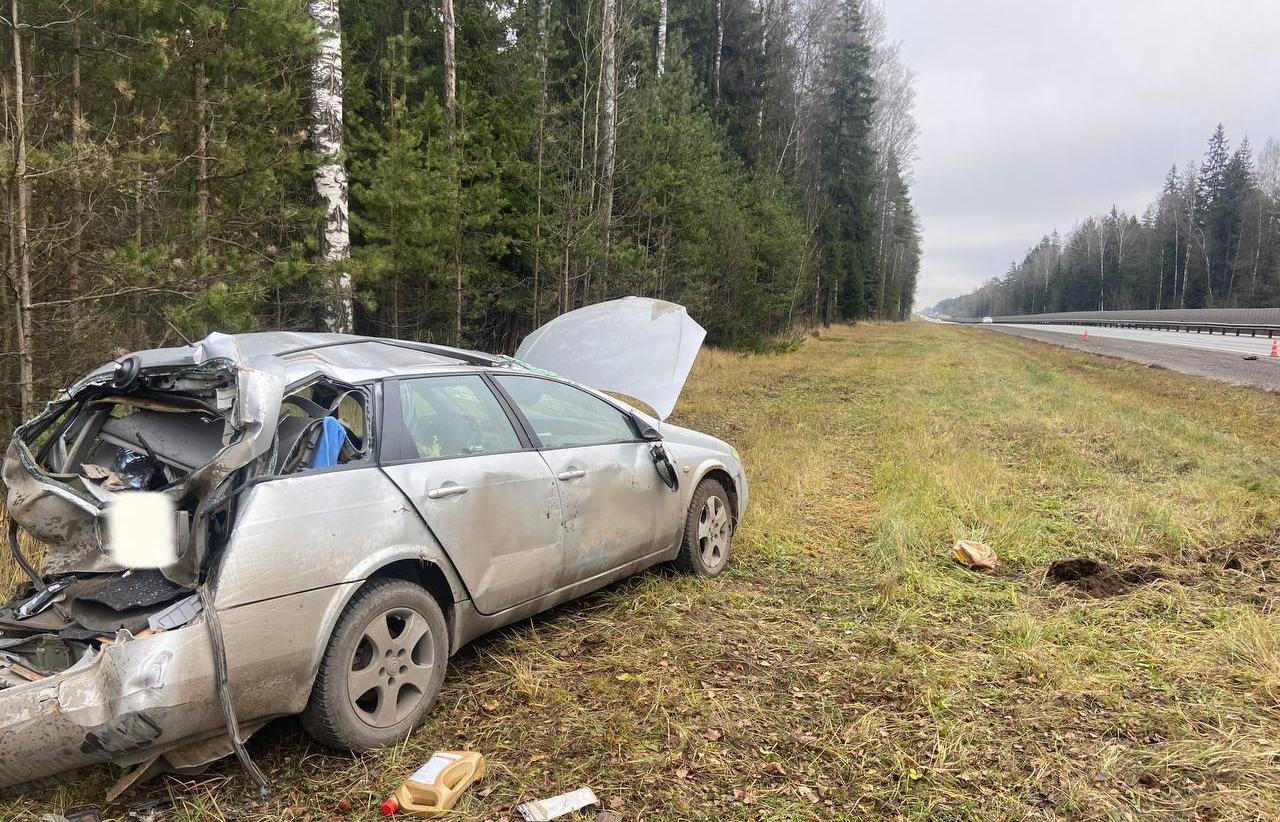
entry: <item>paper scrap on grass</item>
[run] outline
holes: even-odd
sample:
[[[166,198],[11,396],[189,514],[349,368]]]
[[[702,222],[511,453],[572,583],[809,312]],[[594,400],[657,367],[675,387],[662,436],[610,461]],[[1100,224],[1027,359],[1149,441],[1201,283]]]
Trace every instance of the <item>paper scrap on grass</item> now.
[[[991,569],[996,567],[998,561],[994,550],[985,544],[969,540],[958,540],[953,547],[952,556],[956,561],[972,569]]]
[[[519,804],[516,809],[527,822],[546,822],[585,807],[598,804],[599,800],[591,789],[586,787],[554,797]]]

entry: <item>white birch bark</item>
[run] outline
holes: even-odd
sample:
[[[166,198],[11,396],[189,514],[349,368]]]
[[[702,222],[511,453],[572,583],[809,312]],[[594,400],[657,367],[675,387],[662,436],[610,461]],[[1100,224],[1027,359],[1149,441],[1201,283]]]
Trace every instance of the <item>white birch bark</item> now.
[[[317,193],[326,210],[319,235],[321,259],[325,266],[323,322],[328,331],[349,333],[353,328],[352,285],[346,262],[351,254],[348,214],[348,182],[342,156],[343,139],[342,51],[339,19],[339,0],[308,0],[308,12],[317,30],[320,48],[312,64],[312,142],[321,159],[314,176]]]
[[[601,223],[603,235],[607,244],[611,230],[613,199],[613,181],[615,161],[616,132],[617,84],[616,57],[616,0],[604,0],[604,16],[603,25],[604,39],[602,51],[602,80],[601,99],[602,121],[601,125],[602,139],[600,150],[601,186]]]
[[[1104,265],[1105,261],[1106,237],[1106,218],[1102,217],[1098,221],[1097,227],[1099,243],[1099,250],[1100,294],[1099,310],[1105,310],[1105,269]]]
[[[540,278],[542,242],[541,227],[543,216],[543,189],[546,125],[546,116],[548,101],[547,72],[548,58],[547,52],[549,11],[550,0],[539,0],[538,27],[538,51],[540,96],[537,147],[537,169],[536,212],[534,250],[533,303],[534,327],[540,327]],[[665,9],[666,0],[662,0]]]
[[[659,17],[657,33],[656,60],[656,74],[660,79],[663,75],[665,68],[666,46],[668,22],[668,0],[659,0]]]
[[[454,143],[457,119],[456,112],[456,72],[455,35],[456,27],[452,0],[442,0],[444,80],[444,89],[447,135],[447,143],[451,149]]]
[[[442,0],[444,87],[446,122],[446,136],[448,149],[454,160],[453,194],[456,213],[454,244],[451,257],[455,272],[455,295],[453,341],[455,345],[462,345],[463,279],[461,260],[462,226],[460,180],[460,164],[456,144],[457,133],[456,64],[455,39],[456,25],[452,0]]]
[[[716,44],[714,54],[713,79],[713,94],[714,102],[718,105],[720,101],[721,56],[723,48],[724,29],[723,24],[723,0],[716,0],[715,6],[716,28]]]

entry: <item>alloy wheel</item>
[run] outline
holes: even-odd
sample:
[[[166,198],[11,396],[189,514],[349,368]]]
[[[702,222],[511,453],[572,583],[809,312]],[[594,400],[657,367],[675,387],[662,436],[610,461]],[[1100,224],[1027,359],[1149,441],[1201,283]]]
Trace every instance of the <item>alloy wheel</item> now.
[[[711,494],[706,500],[700,514],[697,531],[698,549],[704,565],[709,569],[716,569],[727,560],[727,551],[731,534],[731,526],[729,514],[723,500],[717,494]]]
[[[350,702],[358,717],[367,724],[376,728],[388,728],[402,721],[418,707],[430,687],[435,652],[429,626],[424,616],[411,608],[397,607],[389,609],[374,617],[366,627],[352,655],[347,681]]]

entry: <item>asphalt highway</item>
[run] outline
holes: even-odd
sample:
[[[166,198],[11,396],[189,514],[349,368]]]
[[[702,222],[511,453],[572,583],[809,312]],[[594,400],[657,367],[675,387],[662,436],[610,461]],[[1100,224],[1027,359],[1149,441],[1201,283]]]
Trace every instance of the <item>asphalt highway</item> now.
[[[1255,337],[1187,332],[1098,327],[1088,327],[1088,340],[1083,339],[1084,326],[1021,324],[980,324],[975,327],[1024,337],[1102,355],[1112,356],[1241,385],[1250,385],[1280,391],[1280,357],[1270,357],[1272,341],[1264,336]],[[1245,360],[1246,356],[1256,356],[1257,360]]]

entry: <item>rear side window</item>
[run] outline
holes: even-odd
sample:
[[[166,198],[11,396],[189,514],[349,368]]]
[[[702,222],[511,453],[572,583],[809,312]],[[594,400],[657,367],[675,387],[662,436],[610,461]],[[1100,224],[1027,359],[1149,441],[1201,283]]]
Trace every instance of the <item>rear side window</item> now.
[[[393,453],[388,456],[392,459],[430,459],[500,453],[520,450],[521,444],[505,412],[488,386],[479,375],[460,375],[399,380],[398,387],[402,427],[399,431],[387,431],[388,437],[397,442]]]
[[[637,438],[626,415],[610,404],[586,392],[572,386],[546,379],[503,375],[494,377],[523,413],[546,448],[574,447],[633,441]]]

